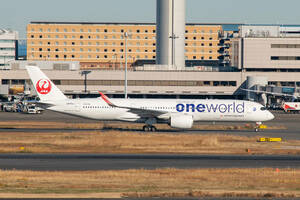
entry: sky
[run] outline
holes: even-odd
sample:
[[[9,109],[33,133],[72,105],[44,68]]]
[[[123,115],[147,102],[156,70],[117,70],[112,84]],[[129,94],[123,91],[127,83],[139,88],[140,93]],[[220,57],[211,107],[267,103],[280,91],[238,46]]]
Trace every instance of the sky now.
[[[14,30],[19,31],[20,38],[25,38],[26,30],[26,25],[33,21],[58,21],[93,22],[155,22],[156,18],[156,0],[0,0],[1,5],[0,14],[0,28],[8,28]],[[300,0],[208,0],[186,0],[186,22],[199,23],[240,23],[263,24],[300,24]]]

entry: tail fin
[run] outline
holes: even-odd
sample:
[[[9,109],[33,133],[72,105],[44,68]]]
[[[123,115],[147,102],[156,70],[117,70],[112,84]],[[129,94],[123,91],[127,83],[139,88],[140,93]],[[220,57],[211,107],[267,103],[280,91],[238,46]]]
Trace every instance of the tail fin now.
[[[68,98],[53,84],[53,83],[38,67],[34,66],[26,66],[27,71],[29,75],[35,89],[42,103],[43,102],[52,102],[60,100],[64,100]]]

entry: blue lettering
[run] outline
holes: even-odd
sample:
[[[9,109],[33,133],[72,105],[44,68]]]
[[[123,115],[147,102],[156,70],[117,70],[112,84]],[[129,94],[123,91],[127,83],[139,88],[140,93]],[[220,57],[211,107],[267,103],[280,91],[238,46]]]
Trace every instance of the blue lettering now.
[[[205,105],[201,104],[198,104],[196,108],[197,111],[200,112],[205,112]]]
[[[177,104],[176,107],[177,112],[205,112],[207,109],[207,112],[212,112],[216,113],[217,112],[224,113],[228,112],[227,113],[233,112],[231,113],[244,113],[245,111],[245,104],[244,102],[240,104],[236,104],[236,102],[231,103],[233,104],[196,104],[198,105],[192,104]]]
[[[190,112],[190,107],[193,113],[194,111],[195,113],[195,105],[193,104],[186,104],[186,111],[189,112]]]
[[[244,113],[245,108],[244,110],[245,107],[245,103],[243,102],[242,104],[238,104],[236,107],[237,112],[240,113]]]
[[[220,104],[219,107],[219,112],[224,113],[227,111],[227,107],[225,104]],[[229,106],[228,106],[229,109],[231,107]]]
[[[210,112],[213,110],[213,112],[216,112],[218,108],[218,104],[215,105],[215,108],[213,104],[211,104],[209,108],[208,104],[206,104],[206,107],[209,113]]]
[[[177,104],[176,106],[176,110],[179,112],[183,112],[185,108],[186,107],[182,104]]]

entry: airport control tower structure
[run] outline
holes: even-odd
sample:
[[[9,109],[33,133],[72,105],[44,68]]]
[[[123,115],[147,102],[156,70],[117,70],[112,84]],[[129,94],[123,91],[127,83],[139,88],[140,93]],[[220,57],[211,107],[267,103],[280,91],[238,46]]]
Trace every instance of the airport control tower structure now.
[[[179,70],[184,69],[185,65],[185,57],[184,53],[185,45],[185,0],[157,0],[157,5],[156,28],[157,32],[156,41],[156,64],[161,65],[166,65],[173,66],[174,68]]]

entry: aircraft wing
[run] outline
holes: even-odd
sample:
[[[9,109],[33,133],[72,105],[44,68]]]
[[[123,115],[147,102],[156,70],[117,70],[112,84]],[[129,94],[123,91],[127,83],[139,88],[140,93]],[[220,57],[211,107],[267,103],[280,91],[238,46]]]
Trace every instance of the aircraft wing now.
[[[295,96],[291,94],[281,93],[271,92],[258,90],[244,89],[242,87],[242,90],[250,92],[261,93],[269,94],[273,95],[284,96],[288,96],[293,97]]]
[[[164,114],[169,113],[166,111],[152,110],[139,108],[133,107],[123,106],[119,106],[111,102],[107,96],[100,92],[98,93],[102,96],[101,97],[109,106],[119,108],[129,109],[129,112],[136,114],[143,118],[146,118],[157,117]]]

